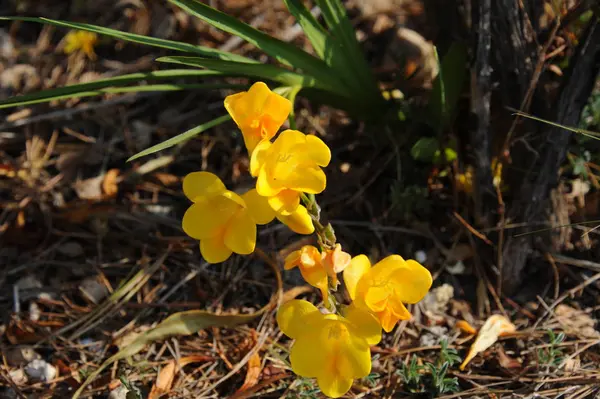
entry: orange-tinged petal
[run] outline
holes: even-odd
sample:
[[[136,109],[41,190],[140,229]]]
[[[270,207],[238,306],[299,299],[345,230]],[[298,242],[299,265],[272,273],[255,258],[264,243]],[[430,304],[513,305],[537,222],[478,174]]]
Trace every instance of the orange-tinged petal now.
[[[347,267],[349,266],[352,258],[351,255],[341,250],[341,246],[338,242],[333,250],[324,250],[322,254],[322,261],[325,267],[329,273],[334,275],[343,271]]]
[[[183,191],[187,198],[194,202],[197,197],[209,198],[221,194],[226,191],[226,188],[222,181],[213,173],[201,171],[202,172],[194,172],[187,175],[183,181]]]
[[[256,147],[252,153],[250,161],[250,172],[251,176],[256,177],[259,175],[260,170],[264,164],[269,153],[269,150],[272,145],[272,143],[266,140],[262,140]]]
[[[432,283],[432,277],[430,272],[424,267],[414,260],[409,260],[404,263],[402,267],[394,272],[391,277],[392,284],[394,284],[394,290],[397,297],[401,302],[412,304],[416,303],[423,299],[431,287]]]
[[[312,135],[306,135],[306,142],[308,146],[309,155],[317,164],[317,165],[325,167],[330,163],[331,159],[331,152],[329,148],[321,139],[316,136]]]
[[[268,203],[267,197],[260,196],[255,188],[242,195],[242,198],[246,204],[248,212],[256,224],[266,224],[272,221],[275,217],[275,213]]]
[[[251,253],[254,251],[256,242],[256,225],[254,221],[246,210],[242,210],[231,219],[225,231],[224,238],[225,245],[235,253],[246,255]]]
[[[284,215],[289,215],[296,210],[300,203],[300,196],[299,192],[292,190],[285,189],[287,190],[283,190],[276,195],[268,198],[268,203],[273,210],[277,213]]]
[[[377,315],[380,321],[382,328],[388,333],[392,331],[396,324],[399,319],[392,313],[390,309],[386,308],[381,312],[377,313]]]
[[[364,338],[369,345],[375,345],[380,342],[382,336],[380,323],[374,315],[367,311],[357,306],[354,303],[344,309],[343,316],[352,324],[353,334]]]
[[[303,268],[300,265],[300,270],[303,277],[306,282],[312,286],[318,288],[321,292],[323,297],[323,301],[326,302],[328,301],[328,277],[326,272],[323,268],[319,267],[307,268]]]
[[[397,296],[391,296],[388,301],[388,306],[390,310],[394,315],[396,317],[400,320],[409,320],[412,316],[411,314],[402,302],[398,300]]]
[[[321,254],[317,248],[311,245],[306,245],[301,248],[300,253],[300,269],[311,269],[316,267],[319,269],[324,271],[321,264],[320,260],[321,258]]]
[[[277,219],[287,226],[293,231],[299,234],[303,234],[308,235],[314,233],[314,226],[310,215],[309,215],[307,210],[304,206],[300,205],[296,210],[296,211],[289,215],[276,215]]]
[[[197,239],[201,239],[213,237],[219,234],[238,208],[237,204],[223,197],[219,196],[211,199],[197,202],[190,206],[184,215],[182,222],[182,229],[191,237]]]
[[[306,332],[307,322],[307,317],[322,316],[318,309],[314,305],[307,301],[303,300],[291,300],[281,305],[277,313],[276,320],[281,331],[287,336],[293,339],[296,339]]]
[[[212,238],[202,239],[200,242],[200,251],[204,259],[209,263],[220,263],[226,260],[231,256],[232,252],[228,247],[224,244],[222,236],[217,236]]]
[[[358,255],[352,259],[349,266],[344,269],[343,274],[343,278],[346,285],[347,290],[351,299],[355,301],[357,294],[357,289],[358,283],[363,276],[370,270],[371,266],[370,261],[367,256],[363,255]]]
[[[284,264],[284,270],[289,270],[297,266],[299,266],[301,257],[301,250],[291,252],[285,259]]]

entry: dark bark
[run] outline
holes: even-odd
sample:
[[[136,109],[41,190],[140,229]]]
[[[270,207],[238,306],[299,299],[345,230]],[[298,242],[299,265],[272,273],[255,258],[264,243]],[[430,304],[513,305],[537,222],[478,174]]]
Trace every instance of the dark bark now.
[[[560,128],[539,123],[537,130],[543,141],[535,148],[541,159],[536,164],[534,178],[523,180],[520,193],[520,202],[510,210],[509,215],[511,220],[527,223],[531,223],[543,220],[547,209],[550,190],[556,186],[558,181],[558,170],[564,161],[573,133]],[[568,126],[577,126],[582,111],[588,100],[600,68],[600,26],[596,17],[590,23],[581,39],[575,55],[571,58],[570,65],[563,79],[559,95],[548,118],[560,124]],[[503,250],[503,286],[507,293],[515,291],[522,282],[527,261],[534,246],[532,235],[508,239]]]

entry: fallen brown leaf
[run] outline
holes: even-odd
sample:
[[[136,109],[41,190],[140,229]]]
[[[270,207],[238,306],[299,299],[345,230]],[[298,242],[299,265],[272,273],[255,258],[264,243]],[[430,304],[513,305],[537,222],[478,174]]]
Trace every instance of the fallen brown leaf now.
[[[493,345],[497,341],[498,337],[504,334],[515,332],[517,327],[502,315],[491,315],[486,321],[480,330],[478,335],[471,347],[463,362],[460,366],[460,370],[464,370],[467,364],[479,353],[484,351]]]
[[[213,360],[212,357],[201,355],[193,355],[178,359],[174,359],[168,362],[166,366],[162,368],[157,377],[156,381],[151,390],[148,399],[157,399],[171,390],[177,371],[181,368],[188,364]]]
[[[250,388],[257,384],[260,375],[261,369],[261,361],[259,353],[255,352],[250,358],[247,364],[247,371],[245,379],[243,385],[232,395],[231,399],[244,397],[243,393]]]

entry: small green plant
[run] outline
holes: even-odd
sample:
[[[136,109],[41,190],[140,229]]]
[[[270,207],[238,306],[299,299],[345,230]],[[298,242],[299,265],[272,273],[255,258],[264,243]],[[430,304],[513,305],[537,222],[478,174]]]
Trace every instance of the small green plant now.
[[[372,373],[362,379],[365,384],[372,388],[374,388],[377,384],[381,376],[379,373]]]
[[[285,397],[289,399],[295,398],[312,399],[319,398],[320,389],[315,386],[315,379],[305,378],[301,378],[297,380],[296,379],[296,383],[289,394]]]
[[[457,392],[460,388],[456,377],[450,378],[446,376],[449,368],[461,361],[456,350],[448,347],[447,340],[442,340],[440,353],[435,363],[428,362],[423,365],[419,365],[415,354],[411,359],[408,365],[403,363],[401,369],[396,372],[403,380],[408,391],[414,393],[425,392],[429,393],[433,398],[443,394]]]
[[[141,391],[127,380],[127,379],[124,375],[120,375],[119,378],[121,382],[125,387],[128,391],[126,395],[126,399],[142,399],[143,397]]]
[[[553,366],[553,367],[557,366],[562,362],[563,358],[563,353],[562,349],[558,347],[565,339],[564,333],[555,334],[552,330],[548,330],[547,332],[549,340],[549,347],[545,348],[538,349],[538,359],[540,365]]]

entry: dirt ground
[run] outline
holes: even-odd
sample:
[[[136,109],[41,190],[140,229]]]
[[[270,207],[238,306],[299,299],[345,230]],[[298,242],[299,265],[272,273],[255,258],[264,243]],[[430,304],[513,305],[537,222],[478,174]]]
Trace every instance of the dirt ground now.
[[[278,293],[278,278],[282,278],[284,295],[319,302],[318,292],[306,285],[297,271],[282,271],[283,256],[312,241],[274,224],[259,229],[259,253],[211,266],[201,259],[197,243],[182,232],[181,219],[189,204],[181,189],[182,178],[197,169],[214,172],[237,191],[253,186],[243,141],[234,124],[229,122],[168,150],[126,163],[133,154],[224,113],[223,100],[229,90],[192,90],[188,91],[113,94],[0,110],[0,349],[0,398],[68,398],[101,364],[166,317],[178,311],[200,309],[219,314],[247,314],[261,309]],[[326,170],[329,185],[318,201],[346,251],[378,259],[392,253],[420,260],[434,275],[434,288],[422,303],[412,307],[413,319],[402,323],[375,348],[372,375],[356,382],[346,398],[438,397],[443,398],[588,398],[600,393],[600,360],[598,236],[588,224],[553,230],[547,250],[532,249],[523,284],[508,295],[500,289],[496,257],[509,235],[594,219],[599,214],[595,160],[583,161],[587,179],[566,169],[580,159],[577,150],[584,146],[593,153],[595,144],[571,142],[571,157],[555,172],[559,183],[546,193],[547,213],[536,222],[502,219],[485,230],[476,219],[476,205],[465,182],[472,164],[466,154],[474,148],[468,137],[470,93],[466,88],[458,104],[459,114],[447,137],[459,137],[458,159],[448,167],[418,162],[410,157],[410,145],[417,137],[436,134],[423,124],[373,127],[354,120],[342,112],[301,99],[297,102],[298,130],[319,135],[332,148],[332,162]],[[207,328],[195,334],[154,341],[133,356],[109,365],[82,395],[97,398],[320,398],[315,382],[293,375],[288,358],[289,341],[277,329],[272,308],[254,321],[234,328]],[[18,94],[159,68],[153,60],[169,52],[104,38],[95,47],[96,58],[64,53],[64,29],[28,23],[0,21],[0,101]],[[431,60],[431,41],[443,40],[444,22],[431,6],[414,0],[356,1],[347,4],[370,63],[387,88],[400,88],[413,104],[425,103],[438,65]],[[263,57],[256,49],[191,17],[165,1],[10,1],[0,3],[0,15],[40,16],[107,26],[116,29],[223,49],[253,57]],[[218,0],[206,2],[268,33],[311,50],[282,1]],[[463,370],[459,368],[479,330],[493,314],[515,325],[474,358]],[[494,215],[523,199],[512,185],[502,192],[494,206]],[[508,130],[515,117],[508,110],[492,105],[494,130]],[[562,76],[549,67],[544,85],[556,87]],[[407,64],[400,63],[398,54],[409,54]],[[565,44],[567,54],[575,42]]]

